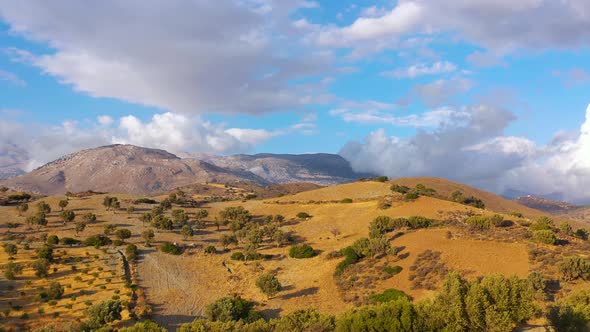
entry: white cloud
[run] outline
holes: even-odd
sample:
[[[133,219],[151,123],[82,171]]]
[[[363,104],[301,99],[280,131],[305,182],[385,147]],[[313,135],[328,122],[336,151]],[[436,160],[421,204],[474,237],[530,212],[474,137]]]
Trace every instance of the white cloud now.
[[[107,115],[102,115],[97,117],[97,121],[102,125],[107,126],[111,125],[114,121],[112,117]]]
[[[199,117],[168,112],[154,115],[146,122],[132,115],[122,117],[116,121],[109,117],[99,116],[95,122],[81,126],[78,122],[66,121],[57,126],[29,123],[25,125],[9,116],[0,117],[0,167],[13,167],[30,170],[67,154],[88,148],[111,144],[130,144],[147,147],[163,149],[177,154],[190,153],[210,153],[214,154],[243,153],[252,151],[257,145],[277,136],[292,134],[307,134],[316,127],[314,123],[297,124],[271,131],[260,129],[238,128],[229,128],[203,120]]]
[[[0,81],[5,81],[18,86],[23,87],[27,85],[25,81],[18,77],[16,74],[3,70],[0,69]]]
[[[406,96],[397,101],[399,105],[407,105],[417,99],[422,101],[427,107],[437,107],[446,103],[455,96],[463,94],[467,92],[473,88],[474,84],[472,80],[462,77],[455,77],[448,79],[441,79],[428,83],[415,85]]]
[[[455,124],[463,121],[468,118],[469,114],[462,110],[457,110],[445,107],[422,113],[423,114],[396,115],[376,110],[369,110],[361,111],[357,110],[337,109],[330,111],[331,115],[341,117],[344,121],[365,124],[389,124],[395,126],[402,126],[419,128],[424,127],[436,127],[451,123]]]
[[[0,1],[0,18],[10,25],[11,32],[35,41],[47,43],[55,51],[45,54],[33,54],[13,48],[11,52],[16,61],[30,63],[75,89],[95,97],[109,97],[180,113],[222,112],[227,113],[258,113],[299,108],[308,103],[318,102],[324,91],[311,83],[293,84],[293,80],[318,74],[326,69],[332,60],[330,52],[317,52],[302,45],[303,32],[293,27],[289,16],[299,8],[315,8],[316,3],[297,0],[273,1],[191,1],[179,0],[142,2],[113,0],[86,2],[67,0],[50,1],[36,0]]]
[[[590,203],[590,194],[587,189],[590,184],[590,105],[586,112],[586,119],[579,132],[575,137],[558,137],[546,146],[539,146],[527,138],[504,135],[504,130],[515,118],[512,113],[501,108],[482,105],[465,109],[469,116],[466,121],[443,124],[431,131],[418,131],[415,136],[406,138],[388,137],[383,129],[373,132],[362,142],[348,142],[339,153],[349,161],[356,171],[383,174],[391,177],[412,176],[440,176],[501,193],[511,188],[538,194],[560,192],[566,200],[582,203]]]
[[[420,76],[429,75],[435,75],[454,72],[458,68],[454,64],[447,61],[439,61],[430,65],[424,64],[420,64],[401,69],[396,69],[394,70],[381,72],[381,75],[386,77],[403,78],[415,78]]]
[[[573,48],[590,44],[590,2],[583,0],[566,0],[562,1],[546,0],[480,0],[476,1],[454,0],[400,0],[390,11],[376,15],[374,10],[368,9],[350,25],[342,27],[327,26],[316,32],[316,42],[321,45],[344,47],[360,48],[370,51],[378,51],[382,49],[395,47],[405,37],[419,34],[436,35],[451,34],[483,47],[503,54],[521,48],[535,49],[560,48]]]

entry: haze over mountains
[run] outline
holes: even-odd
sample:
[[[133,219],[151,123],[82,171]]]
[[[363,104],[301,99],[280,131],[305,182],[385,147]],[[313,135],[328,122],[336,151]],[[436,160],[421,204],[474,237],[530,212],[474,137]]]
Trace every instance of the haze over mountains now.
[[[65,156],[23,175],[1,180],[0,184],[14,189],[49,194],[61,194],[68,191],[75,192],[89,190],[119,193],[128,193],[149,195],[165,192],[178,187],[200,182],[216,182],[247,181],[262,185],[279,183],[306,182],[322,185],[330,185],[349,182],[368,175],[354,172],[347,161],[338,155],[330,154],[279,155],[270,154],[221,156],[208,156],[201,160],[190,158],[182,158],[162,150],[146,148],[130,145],[111,145],[82,151]]]

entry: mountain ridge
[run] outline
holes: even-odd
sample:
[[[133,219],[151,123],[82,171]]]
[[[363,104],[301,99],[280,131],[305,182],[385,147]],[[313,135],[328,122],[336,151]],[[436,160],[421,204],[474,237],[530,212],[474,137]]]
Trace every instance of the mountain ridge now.
[[[48,194],[62,194],[68,191],[75,192],[89,190],[119,193],[126,193],[152,195],[168,191],[179,187],[201,182],[220,182],[245,181],[261,185],[281,184],[295,182],[308,182],[323,186],[350,182],[367,175],[354,172],[347,161],[340,156],[327,153],[298,155],[280,154],[268,154],[221,156],[204,156],[200,159],[180,157],[164,150],[140,147],[132,145],[114,144],[80,151],[65,155],[33,170],[26,174],[0,180],[0,185],[19,190]]]

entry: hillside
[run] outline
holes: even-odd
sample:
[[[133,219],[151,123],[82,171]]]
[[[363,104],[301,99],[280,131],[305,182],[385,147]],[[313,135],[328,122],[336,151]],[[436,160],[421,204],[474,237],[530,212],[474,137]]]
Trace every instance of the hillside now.
[[[514,201],[506,199],[492,193],[474,188],[463,184],[440,178],[424,177],[418,178],[404,178],[394,179],[389,182],[393,183],[413,187],[418,184],[423,184],[436,190],[437,194],[446,197],[450,197],[451,193],[457,190],[463,192],[464,196],[473,196],[481,199],[485,203],[486,209],[507,214],[514,211],[519,212],[531,218],[537,217],[545,214],[544,212],[519,204]]]
[[[203,156],[203,160],[188,158],[184,159],[162,150],[145,148],[129,145],[111,145],[70,154],[36,169],[29,173],[0,181],[0,186],[6,186],[16,190],[46,194],[61,194],[89,190],[104,192],[150,195],[165,193],[178,187],[207,182],[221,183],[232,182],[247,182],[260,186],[306,182],[316,185],[330,185],[353,181],[363,176],[352,171],[348,162],[338,155],[323,154],[303,155],[279,155],[263,154],[251,156],[243,155],[224,157]]]
[[[391,289],[402,291],[416,302],[436,296],[441,289],[442,281],[449,271],[458,271],[465,280],[497,274],[526,278],[532,271],[539,271],[549,281],[559,281],[558,263],[567,255],[580,255],[590,250],[590,243],[560,232],[556,233],[563,245],[541,244],[531,237],[530,219],[510,216],[505,211],[519,210],[531,218],[543,213],[464,185],[437,178],[405,178],[391,181],[408,185],[421,183],[443,196],[455,190],[483,198],[486,203],[485,210],[439,198],[424,196],[409,200],[389,189],[391,183],[363,181],[316,189],[298,186],[291,190],[308,189],[302,192],[277,198],[244,200],[242,195],[254,189],[214,184],[184,187],[184,192],[176,192],[171,208],[158,212],[153,208],[169,196],[155,196],[156,203],[133,203],[142,196],[116,194],[121,207],[107,210],[103,204],[108,194],[89,194],[83,197],[71,197],[65,209],[76,213],[74,222],[62,222],[58,205],[63,195],[41,198],[52,207],[46,226],[28,226],[24,219],[35,214],[38,201],[29,202],[31,209],[19,216],[14,207],[0,207],[0,236],[4,242],[21,241],[33,250],[25,250],[20,243],[16,261],[26,267],[11,289],[0,285],[4,292],[0,297],[0,306],[12,301],[16,307],[4,322],[10,326],[35,326],[64,323],[81,316],[86,303],[94,303],[109,297],[120,298],[131,304],[115,327],[127,326],[133,323],[129,318],[130,312],[141,313],[148,306],[152,311],[151,318],[171,330],[206,314],[206,306],[223,297],[237,295],[254,303],[254,307],[267,319],[282,317],[295,310],[313,308],[324,314],[340,316],[357,307],[371,303],[369,296]],[[362,258],[339,274],[335,272],[342,261],[341,250],[368,237],[371,222],[381,216],[397,219],[418,216],[430,219],[429,224],[415,228],[402,226],[384,234],[384,241],[396,251]],[[102,250],[77,245],[55,244],[58,259],[51,266],[58,268],[45,279],[35,278],[29,263],[35,258],[35,250],[43,245],[38,233],[83,240],[93,235],[106,234],[114,242],[102,245]],[[33,300],[36,288],[44,288],[51,281],[72,285],[54,307]],[[174,222],[169,229],[162,229],[153,221],[141,222],[144,213],[161,213],[157,220],[173,219],[179,209],[188,216],[186,223],[193,231],[192,236],[181,235],[181,223]],[[130,242],[139,248],[139,259],[132,263],[128,277],[117,263],[117,256]],[[275,275],[283,286],[277,295],[267,296],[257,287],[256,280],[267,272]],[[486,229],[473,228],[466,222],[469,216],[488,217],[499,213],[508,223]],[[223,223],[222,211],[240,206],[246,209],[251,217],[241,226],[232,222]],[[289,257],[290,247],[295,244],[309,244],[317,255],[306,260]],[[555,298],[562,297],[581,283],[561,280],[561,288],[550,291]],[[105,233],[106,225],[130,231],[132,236],[117,244],[117,232]],[[166,242],[176,243],[180,251],[179,255],[166,254],[160,247]],[[88,222],[82,231],[77,232],[76,227],[87,213],[96,214],[96,221]],[[122,285],[120,276],[131,279],[138,288],[120,293]],[[253,261],[242,261],[234,258],[252,249],[260,258]],[[154,230],[155,236],[148,246],[141,235],[148,229]],[[224,199],[208,201],[204,196],[212,192]],[[200,210],[208,211],[201,224],[195,220]],[[270,221],[265,217],[282,215],[285,221]],[[92,288],[93,292],[82,292],[81,280]],[[276,231],[290,235],[277,243]],[[381,207],[380,202],[386,198],[392,202],[390,207]],[[222,243],[221,238],[235,236],[235,242]],[[36,281],[31,286],[20,283],[24,278]],[[197,201],[196,205],[184,205],[189,198]],[[395,273],[383,272],[393,267],[397,269]],[[550,300],[538,300],[543,307]],[[44,314],[38,314],[38,307],[44,307]],[[30,320],[19,319],[25,312]],[[1,252],[0,259],[6,260],[6,254]],[[301,212],[307,213],[309,217],[299,217]],[[250,241],[255,241],[254,250],[250,247]],[[22,290],[26,296],[17,297]]]
[[[530,196],[518,197],[515,201],[520,204],[534,209],[557,215],[566,214],[575,210],[579,209],[580,207],[570,203],[553,200],[548,199],[529,195]]]

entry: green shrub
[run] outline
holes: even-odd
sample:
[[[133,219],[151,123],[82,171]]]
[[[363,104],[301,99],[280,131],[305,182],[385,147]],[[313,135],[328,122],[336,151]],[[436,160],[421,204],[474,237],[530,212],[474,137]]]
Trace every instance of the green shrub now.
[[[165,242],[161,244],[160,249],[162,252],[174,255],[180,255],[181,253],[180,249],[174,244],[169,242]]]
[[[245,259],[245,257],[243,253],[241,252],[233,252],[230,257],[233,260],[244,261]]]
[[[531,229],[539,231],[540,230],[552,230],[553,226],[553,220],[550,218],[543,216],[538,218],[537,218],[534,223],[530,226]]]
[[[126,248],[126,255],[129,261],[136,261],[138,257],[139,253],[138,247],[134,244],[129,244]]]
[[[113,242],[106,235],[100,234],[99,235],[95,235],[91,236],[84,240],[84,245],[91,246],[95,246],[93,247],[98,248],[102,246],[111,244]]]
[[[385,266],[383,269],[383,271],[393,276],[398,274],[404,269],[400,266],[395,266],[391,267],[389,266]]]
[[[57,245],[59,243],[59,239],[57,235],[51,235],[47,237],[46,243],[49,245]]]
[[[138,204],[158,204],[158,202],[156,200],[148,198],[141,198],[139,199],[135,199],[137,200],[133,201],[133,204],[137,205]]]
[[[91,301],[84,302],[90,307],[86,310],[87,326],[91,329],[99,329],[105,325],[121,319],[121,312],[123,307],[120,301],[114,300],[110,300],[97,304],[93,306]]]
[[[81,242],[82,241],[73,238],[67,237],[63,238],[60,241],[62,245],[67,245],[71,246],[80,244]]]
[[[415,200],[419,198],[420,196],[420,194],[416,192],[412,191],[407,193],[406,193],[404,197],[406,201],[407,200]]]
[[[579,279],[590,280],[590,261],[577,256],[571,256],[563,259],[563,260],[558,267],[561,274],[563,280],[568,281]]]
[[[369,295],[369,300],[373,303],[384,303],[399,300],[397,299],[402,299],[411,300],[411,299],[407,294],[400,290],[394,289],[387,289],[382,293]]]
[[[584,240],[588,240],[589,236],[589,231],[583,228],[579,228],[581,229],[577,229],[574,235],[578,238]]]
[[[426,218],[422,216],[412,216],[407,219],[408,227],[414,229],[423,228],[427,228],[433,225],[434,221],[431,219]]]
[[[403,194],[407,194],[411,190],[409,187],[401,185],[396,184],[392,184],[390,188],[391,191]]]
[[[345,198],[341,200],[340,203],[353,203],[353,200],[350,198]]]
[[[225,322],[242,320],[247,321],[253,321],[258,319],[254,319],[255,314],[252,309],[254,304],[238,296],[234,296],[232,297],[224,297],[210,304],[206,307],[205,314],[208,319],[212,321],[218,321]]]
[[[317,254],[314,249],[310,246],[306,244],[302,244],[300,245],[296,245],[291,247],[289,251],[289,256],[292,258],[296,258],[300,259],[305,258],[310,258],[316,256]]]
[[[207,254],[215,254],[217,253],[217,249],[212,245],[210,245],[208,246],[204,249],[204,252]]]
[[[302,219],[306,219],[311,218],[311,215],[307,214],[309,213],[304,212],[300,212],[296,214],[297,218]]]
[[[274,331],[279,332],[303,331],[316,332],[324,332],[333,331],[335,327],[335,317],[320,314],[316,309],[310,308],[293,311],[286,315],[284,315],[279,319],[272,320],[270,323],[274,326]],[[255,331],[263,331],[261,330],[252,330]]]
[[[470,228],[481,231],[488,230],[491,228],[491,221],[487,218],[483,216],[472,216],[467,219],[466,222],[470,227]]]
[[[256,282],[256,286],[266,295],[270,298],[277,294],[282,288],[282,286],[275,274],[268,273],[259,277]]]
[[[343,273],[346,268],[351,265],[356,263],[361,259],[353,248],[349,246],[350,247],[343,248],[342,253],[345,258],[343,261],[338,264],[335,271],[335,275],[337,276]]]
[[[552,230],[538,230],[533,233],[533,237],[535,241],[546,244],[551,245],[553,245],[557,244],[557,238],[555,234]]]
[[[390,179],[386,176],[379,176],[374,178],[373,178],[370,180],[377,182],[386,182]]]

